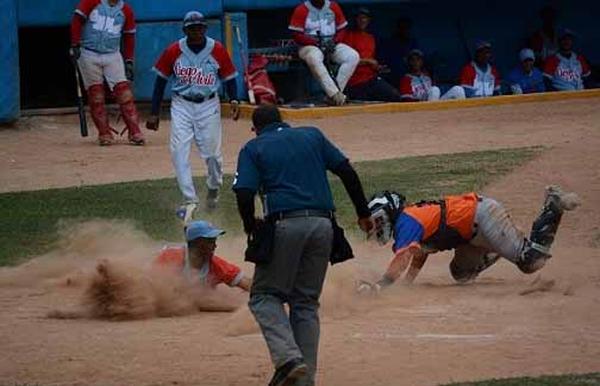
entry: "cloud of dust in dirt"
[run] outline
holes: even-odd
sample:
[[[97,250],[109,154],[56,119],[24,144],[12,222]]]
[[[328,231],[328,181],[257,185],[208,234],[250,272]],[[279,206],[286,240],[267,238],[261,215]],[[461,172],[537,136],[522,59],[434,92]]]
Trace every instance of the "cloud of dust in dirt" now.
[[[1,269],[0,274],[0,286],[23,287],[43,286],[48,290],[61,290],[70,289],[82,292],[82,302],[68,310],[57,310],[50,313],[51,318],[78,318],[87,317],[120,320],[183,315],[199,311],[232,311],[241,304],[239,292],[216,291],[203,289],[198,283],[191,282],[168,267],[156,267],[153,262],[163,244],[153,240],[129,222],[97,220],[75,224],[61,225],[60,238],[56,249],[17,267]]]

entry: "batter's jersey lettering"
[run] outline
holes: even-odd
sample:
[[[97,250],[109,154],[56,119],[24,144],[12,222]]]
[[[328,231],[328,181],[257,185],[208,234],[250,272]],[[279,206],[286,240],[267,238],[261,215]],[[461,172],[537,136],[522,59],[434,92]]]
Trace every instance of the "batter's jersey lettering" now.
[[[426,74],[423,73],[419,75],[407,74],[401,78],[399,90],[403,98],[416,100],[420,101],[424,101],[428,100],[429,93],[433,85],[432,79]]]
[[[132,8],[121,0],[114,6],[110,6],[107,0],[82,0],[74,12],[86,20],[82,33],[81,44],[83,48],[100,53],[111,53],[120,51],[122,33],[128,33],[133,34],[136,30],[135,20]]]
[[[170,45],[163,53],[153,68],[158,75],[166,79],[173,75],[174,79],[172,90],[175,94],[191,98],[206,97],[218,91],[222,80],[226,81],[237,77],[237,72],[229,55],[223,45],[213,39],[206,37],[206,47],[197,54],[190,50],[184,38]]]
[[[293,31],[304,33],[314,37],[318,37],[318,31],[322,37],[333,37],[336,32],[346,27],[348,24],[341,8],[335,1],[325,0],[323,7],[319,9],[313,6],[310,1],[306,1],[295,8],[290,21],[289,29]]]
[[[371,34],[361,31],[352,30],[347,32],[341,41],[356,50],[359,54],[360,59],[374,59],[375,57],[376,46],[375,39]],[[356,86],[367,82],[377,77],[377,70],[368,64],[359,64],[348,82],[348,86]]]
[[[583,78],[590,75],[591,71],[587,62],[583,56],[572,53],[568,58],[559,53],[548,58],[547,59],[544,65],[544,75],[552,80],[552,86],[557,90],[580,90],[584,88],[583,82]]]
[[[460,76],[460,85],[473,91],[473,96],[482,97],[492,96],[495,91],[500,91],[500,76],[495,66],[488,64],[485,70],[480,69],[473,61],[463,67]]]

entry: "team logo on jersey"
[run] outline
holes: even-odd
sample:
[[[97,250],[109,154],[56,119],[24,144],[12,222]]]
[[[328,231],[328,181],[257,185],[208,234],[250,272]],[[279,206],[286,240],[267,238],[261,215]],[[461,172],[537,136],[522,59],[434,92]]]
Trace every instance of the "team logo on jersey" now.
[[[174,74],[177,78],[180,83],[184,84],[204,86],[211,86],[215,85],[217,80],[216,76],[214,72],[206,72],[199,68],[191,66],[183,66],[178,63],[176,63],[174,67]]]
[[[110,32],[109,33],[113,34],[119,34],[122,28],[122,24],[115,24],[115,18],[110,17],[101,15],[96,9],[91,12],[89,17],[89,21],[90,21],[94,30]]]
[[[557,76],[562,79],[566,81],[575,81],[579,79],[579,75],[578,72],[574,71],[573,69],[569,68],[558,67],[557,70]]]

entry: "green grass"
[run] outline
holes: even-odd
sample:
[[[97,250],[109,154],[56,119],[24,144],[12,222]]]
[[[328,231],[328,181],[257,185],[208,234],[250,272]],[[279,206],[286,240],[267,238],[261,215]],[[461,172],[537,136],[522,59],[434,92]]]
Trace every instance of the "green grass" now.
[[[138,227],[156,239],[179,241],[182,236],[180,223],[173,213],[181,198],[173,178],[147,181],[36,191],[0,194],[0,266],[17,264],[27,258],[50,250],[57,240],[57,231],[60,225],[74,223],[92,219],[119,219],[132,221]],[[391,189],[404,193],[410,200],[434,198],[441,194],[448,194],[480,189],[487,183],[530,159],[540,152],[542,148],[513,149],[415,157],[378,161],[362,162],[355,165],[368,196],[378,190]],[[232,178],[228,175],[225,179],[225,185],[218,210],[209,214],[198,211],[196,217],[203,217],[234,233],[241,232],[241,225],[237,212],[234,196],[230,189]],[[354,211],[341,183],[336,177],[331,177],[332,187],[341,223],[347,226],[354,225]],[[204,187],[204,178],[196,178],[196,187]]]
[[[527,377],[492,380],[476,382],[460,383],[447,384],[446,386],[585,386],[600,385],[600,373],[591,373],[589,374],[553,376],[545,376],[532,378]]]

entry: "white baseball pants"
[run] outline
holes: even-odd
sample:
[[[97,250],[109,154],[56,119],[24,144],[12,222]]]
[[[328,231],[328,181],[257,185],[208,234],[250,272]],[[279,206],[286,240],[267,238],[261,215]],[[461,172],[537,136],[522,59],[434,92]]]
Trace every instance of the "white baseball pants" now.
[[[439,87],[433,85],[428,93],[428,101],[444,100],[455,99],[466,99],[465,93],[463,88],[459,86],[454,86],[448,90],[445,94],[441,95],[441,91]]]
[[[310,45],[299,48],[299,57],[306,62],[313,75],[320,83],[327,96],[331,97],[340,91],[343,92],[359,61],[359,54],[351,47],[342,43],[336,45],[331,58],[333,62],[340,65],[336,78],[338,88],[329,73],[324,63],[324,54],[318,47]]]
[[[84,85],[86,89],[95,84],[102,84],[105,78],[111,90],[113,89],[116,84],[127,81],[125,74],[124,62],[120,52],[101,54],[90,51],[85,49],[81,49],[81,55],[78,60],[78,64],[82,77]]]
[[[223,159],[221,150],[222,136],[222,130],[219,98],[215,97],[202,103],[196,103],[185,100],[179,96],[173,95],[171,106],[171,120],[170,147],[171,156],[179,188],[186,202],[198,202],[199,200],[193,183],[191,167],[189,159],[192,142],[196,145],[200,155],[205,161],[207,166],[207,177],[206,184],[209,189],[217,189],[222,185],[223,177],[222,165]]]

